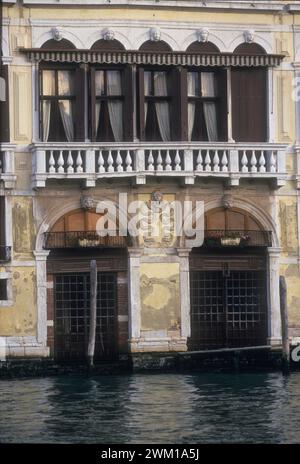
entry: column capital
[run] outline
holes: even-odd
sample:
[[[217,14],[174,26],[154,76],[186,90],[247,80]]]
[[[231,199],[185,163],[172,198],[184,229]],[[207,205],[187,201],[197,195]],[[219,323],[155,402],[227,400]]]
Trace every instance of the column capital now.
[[[281,247],[269,247],[267,248],[269,256],[272,257],[279,257],[281,252]]]
[[[186,257],[188,258],[192,250],[192,248],[186,247],[177,247],[177,253],[179,257],[184,258],[182,257]]]
[[[129,247],[127,248],[128,252],[130,258],[138,258],[142,256],[143,252],[143,248],[139,247]]]
[[[46,261],[47,258],[50,252],[50,250],[35,250],[37,251],[33,251],[33,253],[36,259],[36,261]]]

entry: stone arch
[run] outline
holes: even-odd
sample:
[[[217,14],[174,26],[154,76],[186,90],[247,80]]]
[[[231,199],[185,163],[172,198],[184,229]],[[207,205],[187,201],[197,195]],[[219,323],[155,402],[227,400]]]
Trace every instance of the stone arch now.
[[[80,199],[74,199],[63,203],[62,206],[55,205],[50,209],[49,209],[47,214],[44,218],[38,229],[36,237],[35,250],[38,251],[43,251],[45,244],[45,232],[50,232],[60,219],[67,215],[71,213],[82,209],[82,207]],[[101,198],[102,201],[110,202],[114,204],[118,213],[118,203],[114,200],[110,198]],[[138,245],[136,244],[137,239],[133,237],[132,240],[132,246]],[[128,222],[130,218],[127,212],[126,213]],[[94,203],[97,203],[98,199],[94,199]]]
[[[62,41],[63,40],[68,40],[73,46],[73,48],[77,48],[80,49],[85,48],[84,44],[79,37],[72,32],[69,31],[65,29],[61,29],[63,37]],[[49,31],[43,33],[35,39],[33,39],[33,45],[31,45],[35,48],[39,48],[43,46],[46,42],[52,39],[53,41],[53,35],[51,30],[47,30]]]
[[[175,51],[179,51],[180,49],[179,45],[178,44],[173,37],[166,33],[160,29],[161,40],[159,41],[166,43],[171,50]],[[134,45],[133,49],[139,50],[144,43],[150,41],[149,34],[149,30],[148,30],[135,39]]]
[[[112,42],[117,41],[115,42],[119,42],[124,50],[128,49],[132,49],[131,44],[127,37],[122,32],[121,34],[119,30],[113,29],[114,35],[114,39]],[[87,38],[85,45],[87,49],[91,49],[95,43],[101,40],[104,40],[102,36],[99,31],[97,31],[93,33]],[[104,41],[108,43],[109,43],[109,41]]]
[[[226,49],[225,43],[218,37],[210,32],[209,31],[208,42],[209,42],[213,44],[220,52],[224,52]],[[193,43],[197,42],[201,44],[206,42],[198,42],[197,33],[195,32],[191,34],[184,40],[184,41],[182,45],[182,50],[187,50]]]
[[[256,44],[262,47],[265,51],[265,53],[272,53],[273,49],[272,44],[264,38],[259,35],[258,36],[255,32],[255,38],[253,44]],[[234,52],[234,51],[237,47],[245,42],[243,33],[242,33],[235,37],[229,45],[228,50],[230,52]]]

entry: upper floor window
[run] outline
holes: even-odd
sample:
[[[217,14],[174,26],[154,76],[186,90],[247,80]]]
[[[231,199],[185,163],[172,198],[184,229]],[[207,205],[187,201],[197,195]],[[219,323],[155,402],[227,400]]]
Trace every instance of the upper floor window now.
[[[144,110],[145,130],[146,140],[160,141],[171,141],[170,109],[170,97],[168,87],[168,73],[164,71],[144,71]]]
[[[43,137],[43,141],[74,141],[74,113],[75,91],[74,79],[75,75],[74,70],[66,69],[44,69],[42,72],[42,91],[41,100]]]
[[[147,41],[139,49],[146,55],[145,64],[134,65],[122,63],[126,58],[135,59],[135,55],[124,51],[124,47],[116,40],[109,41],[101,39],[92,46],[90,51],[84,51],[84,59],[88,64],[73,63],[73,50],[68,52],[66,42],[58,55],[58,62],[66,52],[69,63],[42,64],[40,76],[40,108],[41,136],[43,141],[80,141],[89,140],[103,142],[133,141],[135,137],[141,140],[163,142],[176,141],[207,141],[211,142],[228,140],[228,113],[231,109],[232,136],[235,141],[267,141],[267,66],[261,56],[265,53],[263,49],[255,44],[242,44],[233,52],[244,56],[230,58],[231,68],[226,67],[227,57],[222,56],[216,46],[209,42],[194,42],[188,48],[183,58],[174,52],[175,61],[169,46],[163,41]],[[259,66],[251,59],[248,67],[244,66],[252,53],[259,61]],[[171,63],[178,60],[184,64],[172,65]],[[45,48],[54,46],[47,43]],[[82,51],[78,51],[80,60]],[[115,64],[108,64],[113,59]],[[232,94],[226,93],[229,88]]]
[[[124,101],[122,79],[122,72],[119,70],[96,70],[91,74],[94,76],[95,94],[94,101],[92,101],[92,107],[95,112],[95,132],[97,141],[112,141],[119,142],[124,140],[124,127],[123,122],[124,112],[123,103]]]
[[[216,76],[214,72],[198,72],[195,71],[187,73],[188,105],[188,140],[199,140],[218,141],[218,115],[217,110],[218,92]]]

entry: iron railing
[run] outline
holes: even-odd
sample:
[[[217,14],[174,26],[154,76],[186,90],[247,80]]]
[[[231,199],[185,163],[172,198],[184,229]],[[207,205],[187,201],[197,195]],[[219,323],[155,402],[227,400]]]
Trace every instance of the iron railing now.
[[[123,248],[129,246],[129,241],[128,237],[120,236],[118,235],[114,236],[108,235],[103,237],[99,236],[96,231],[70,231],[66,232],[45,232],[45,247],[43,247],[47,249],[84,248],[101,248],[108,247]]]
[[[204,245],[208,247],[268,247],[272,246],[272,235],[271,231],[253,230],[206,230],[204,236]]]
[[[9,246],[1,246],[0,244],[0,262],[6,262],[10,261],[11,257],[11,247]]]

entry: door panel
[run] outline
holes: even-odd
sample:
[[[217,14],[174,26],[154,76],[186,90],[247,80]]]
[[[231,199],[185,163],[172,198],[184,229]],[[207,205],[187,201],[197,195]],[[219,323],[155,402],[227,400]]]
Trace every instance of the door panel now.
[[[88,273],[61,274],[55,276],[55,324],[54,328],[55,338],[55,358],[58,360],[84,360],[86,356],[86,349],[88,341],[90,310],[90,277]],[[116,352],[116,273],[98,273],[97,306],[97,319],[95,353],[95,360],[100,359],[112,358]]]
[[[257,346],[265,344],[267,328],[266,323],[266,304],[265,271],[231,271],[191,271],[191,337],[189,345],[190,350],[213,349],[227,347]]]

